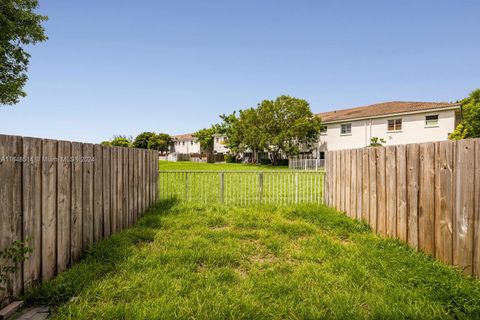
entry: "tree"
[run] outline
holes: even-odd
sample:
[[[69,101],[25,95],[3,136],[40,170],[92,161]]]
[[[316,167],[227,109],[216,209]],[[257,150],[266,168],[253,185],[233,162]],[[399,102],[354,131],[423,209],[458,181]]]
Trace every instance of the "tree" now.
[[[462,112],[463,120],[459,123],[454,131],[450,134],[449,139],[454,140],[458,140],[468,138],[476,138],[480,137],[480,88],[470,93],[469,97],[464,99],[460,102],[462,105]]]
[[[321,119],[312,113],[308,102],[305,100],[283,95],[274,100],[265,100],[260,103],[257,109],[257,120],[259,124],[261,145],[265,149],[270,152],[273,164],[276,164],[279,158],[282,153],[288,156],[297,154],[305,149],[309,149],[318,141],[318,137],[321,129]]]
[[[370,142],[370,147],[379,147],[386,143],[386,140],[382,138],[376,137],[371,137]]]
[[[149,140],[150,139],[157,135],[153,132],[142,132],[137,136],[133,142],[133,147],[138,148],[147,149]]]
[[[171,136],[165,133],[160,133],[160,134],[152,136],[148,141],[148,149],[151,149],[159,151],[163,153],[167,153],[170,149],[170,145],[172,140]]]
[[[199,141],[201,150],[203,152],[209,153],[213,152],[214,146],[214,140],[213,135],[218,132],[216,132],[216,130],[215,126],[210,127],[212,128],[206,128],[199,130],[192,135]]]
[[[38,8],[38,0],[2,0],[0,4],[0,104],[11,105],[18,103],[20,97],[25,97],[26,94],[23,88],[28,78],[27,73],[30,55],[24,50],[22,46],[34,44],[48,40],[41,22],[48,20],[47,16],[39,15],[33,11]]]
[[[111,142],[110,141],[111,146],[122,147],[131,147],[132,145],[132,139],[128,137],[120,135],[116,136],[114,136],[114,137]]]

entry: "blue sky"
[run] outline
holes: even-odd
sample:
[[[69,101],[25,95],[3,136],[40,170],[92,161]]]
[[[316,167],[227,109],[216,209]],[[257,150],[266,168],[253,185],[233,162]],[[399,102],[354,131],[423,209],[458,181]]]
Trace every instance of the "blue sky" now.
[[[173,134],[192,132],[219,120],[217,115],[252,106],[264,99],[272,99],[284,93],[308,100],[314,113],[392,100],[425,101],[456,101],[480,86],[479,1],[302,1],[261,0],[223,1],[86,0],[80,1],[40,0],[40,12],[51,18],[45,25],[49,40],[29,49],[32,55],[26,97],[16,106],[0,107],[0,133],[100,143],[115,134],[135,135],[143,131],[167,132]]]

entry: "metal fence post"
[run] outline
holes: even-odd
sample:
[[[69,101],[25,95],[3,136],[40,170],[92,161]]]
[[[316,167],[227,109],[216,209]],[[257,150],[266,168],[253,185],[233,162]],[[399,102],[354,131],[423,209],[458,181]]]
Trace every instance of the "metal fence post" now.
[[[185,198],[188,202],[188,187],[189,177],[188,172],[185,172]]]
[[[220,202],[223,203],[224,203],[224,176],[224,172],[221,172],[220,175]]]
[[[295,176],[295,203],[298,203],[299,190],[298,177],[298,173],[296,173]]]
[[[259,202],[262,203],[263,199],[263,172],[259,172]]]

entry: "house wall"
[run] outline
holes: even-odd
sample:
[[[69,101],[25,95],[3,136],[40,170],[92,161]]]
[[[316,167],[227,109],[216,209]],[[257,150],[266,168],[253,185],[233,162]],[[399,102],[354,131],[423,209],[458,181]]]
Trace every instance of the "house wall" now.
[[[347,121],[339,123],[324,123],[327,127],[327,133],[320,135],[319,144],[319,150],[323,151],[328,150],[335,150],[356,148],[368,146],[372,137],[378,137],[386,140],[385,145],[392,145],[438,141],[448,140],[448,136],[455,128],[455,110],[443,110],[412,114],[408,114],[371,119],[352,121]],[[402,131],[388,132],[388,120],[402,118]],[[425,126],[425,117],[428,115],[439,115],[438,125],[434,126]],[[341,123],[351,123],[352,127],[351,134],[341,135]]]
[[[226,137],[224,136],[214,136],[214,152],[221,153],[225,153],[229,151],[229,150],[224,144]]]
[[[184,154],[187,154],[200,153],[200,143],[194,140],[181,140],[179,141],[175,141],[173,144],[173,152]]]

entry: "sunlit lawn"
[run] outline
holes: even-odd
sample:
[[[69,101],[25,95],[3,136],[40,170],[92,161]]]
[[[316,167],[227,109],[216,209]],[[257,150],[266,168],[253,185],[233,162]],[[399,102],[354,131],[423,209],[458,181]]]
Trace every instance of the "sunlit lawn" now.
[[[92,247],[84,260],[52,281],[27,294],[27,303],[48,304],[57,306],[54,319],[310,319],[327,318],[350,319],[360,318],[393,319],[407,318],[414,319],[480,318],[480,285],[477,281],[463,277],[457,269],[445,266],[429,257],[413,250],[395,240],[383,239],[372,233],[368,227],[328,208],[318,205],[237,207],[178,203],[174,201],[164,201],[149,211],[134,227],[114,235]]]

